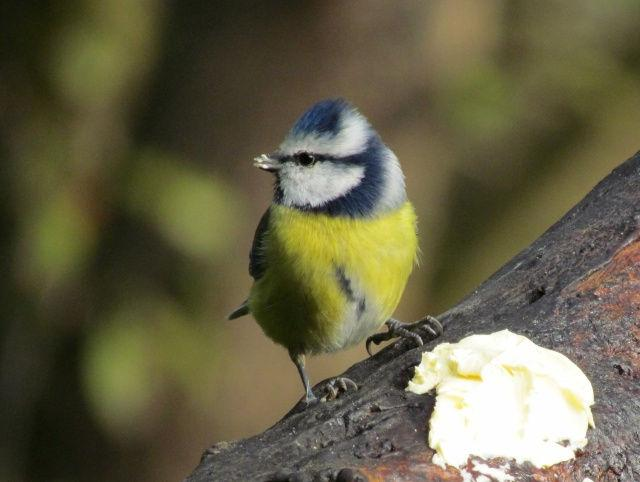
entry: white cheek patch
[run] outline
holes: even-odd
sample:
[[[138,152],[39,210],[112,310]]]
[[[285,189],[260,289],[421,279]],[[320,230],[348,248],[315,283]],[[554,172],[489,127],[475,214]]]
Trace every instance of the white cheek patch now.
[[[404,176],[398,160],[394,153],[390,150],[386,149],[385,157],[383,164],[385,170],[384,175],[384,187],[376,206],[380,211],[389,211],[397,208],[407,200],[406,194]]]
[[[312,133],[304,135],[289,135],[280,146],[278,151],[284,155],[289,156],[302,151],[311,152],[317,154],[338,157],[347,157],[361,152],[366,149],[368,140],[370,136],[370,128],[366,119],[356,112],[348,112],[343,114],[337,134],[326,133],[324,134]]]
[[[301,166],[293,163],[288,163],[279,171],[279,185],[282,192],[282,203],[286,206],[307,206],[316,207],[321,206],[348,193],[353,188],[360,184],[364,176],[364,166],[340,164],[329,161],[321,161],[310,167]]]

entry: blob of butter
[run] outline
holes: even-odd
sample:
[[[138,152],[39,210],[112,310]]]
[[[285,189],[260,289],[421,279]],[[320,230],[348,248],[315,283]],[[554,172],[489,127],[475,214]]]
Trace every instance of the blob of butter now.
[[[527,461],[538,467],[545,467],[574,458],[576,449],[585,446],[588,425],[594,426],[590,407],[594,402],[593,388],[584,373],[563,354],[536,345],[526,337],[504,330],[488,335],[472,335],[455,344],[441,343],[431,352],[424,353],[407,390],[421,395],[435,387],[437,391],[436,404],[430,420],[429,446],[436,451],[432,461],[440,465],[463,466],[470,455],[486,458],[498,457],[513,458],[519,463]]]

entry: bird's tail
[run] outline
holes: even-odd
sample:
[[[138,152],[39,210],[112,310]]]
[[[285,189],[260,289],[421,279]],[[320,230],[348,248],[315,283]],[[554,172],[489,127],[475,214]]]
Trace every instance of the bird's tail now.
[[[250,313],[249,305],[248,304],[248,300],[245,300],[240,306],[231,313],[229,314],[227,318],[228,320],[232,320],[246,315]]]

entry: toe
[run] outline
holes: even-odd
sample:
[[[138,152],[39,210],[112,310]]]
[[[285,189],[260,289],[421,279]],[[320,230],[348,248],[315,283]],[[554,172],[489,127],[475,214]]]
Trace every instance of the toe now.
[[[373,356],[373,354],[371,351],[371,343],[373,342],[372,337],[368,337],[365,343],[365,347],[367,352],[369,355],[369,356]]]
[[[324,401],[336,399],[338,395],[338,391],[335,386],[333,382],[334,381],[332,381],[327,384],[326,389],[327,394],[326,395],[323,399]]]
[[[390,339],[389,332],[379,333],[372,335],[367,338],[365,343],[365,347],[369,355],[372,356],[371,348],[371,344],[379,345],[381,343]]]
[[[325,394],[320,401],[324,402],[329,401],[336,399],[343,393],[347,392],[351,390],[358,390],[358,385],[354,381],[348,378],[344,377],[338,377],[331,380],[325,384],[324,389]]]
[[[352,380],[348,378],[344,378],[342,379],[345,384],[345,386],[354,390],[358,390],[359,388],[357,384]]]
[[[425,319],[427,322],[429,327],[433,330],[435,335],[439,336],[442,335],[444,330],[442,325],[440,321],[436,318],[432,316],[428,315]]]
[[[422,326],[422,330],[427,332],[430,337],[432,338],[436,338],[440,335],[439,334],[436,328],[435,328],[430,324],[426,323]]]
[[[346,379],[341,377],[336,379],[336,384],[338,385],[338,389],[344,392],[346,392],[348,389],[347,385],[345,381]]]
[[[415,342],[418,347],[423,346],[423,344],[424,344],[422,339],[421,336],[415,333],[411,333],[411,337]]]

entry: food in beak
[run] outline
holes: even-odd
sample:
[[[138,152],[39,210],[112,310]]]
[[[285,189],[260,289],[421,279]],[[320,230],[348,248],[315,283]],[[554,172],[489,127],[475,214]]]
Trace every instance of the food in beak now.
[[[260,169],[270,172],[274,172],[280,169],[280,162],[276,159],[273,158],[266,154],[262,154],[254,159],[254,166]]]

